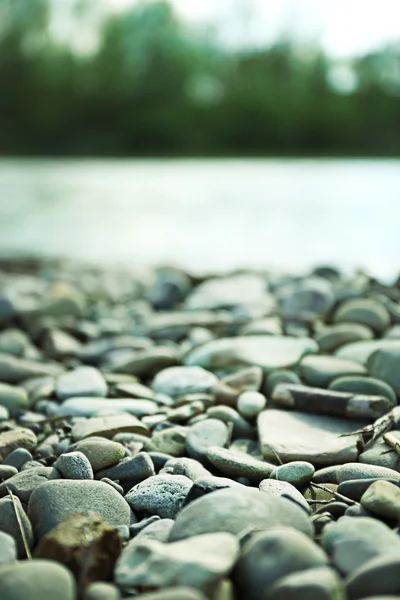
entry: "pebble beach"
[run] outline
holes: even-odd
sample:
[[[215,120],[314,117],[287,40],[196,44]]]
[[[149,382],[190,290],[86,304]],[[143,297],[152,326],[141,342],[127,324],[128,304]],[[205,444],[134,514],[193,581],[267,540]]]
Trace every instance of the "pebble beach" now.
[[[400,598],[400,279],[388,283],[363,270],[346,275],[333,266],[321,266],[302,274],[242,270],[224,275],[198,275],[171,267],[148,270],[92,266],[76,261],[0,260],[0,600],[207,600],[347,600]]]

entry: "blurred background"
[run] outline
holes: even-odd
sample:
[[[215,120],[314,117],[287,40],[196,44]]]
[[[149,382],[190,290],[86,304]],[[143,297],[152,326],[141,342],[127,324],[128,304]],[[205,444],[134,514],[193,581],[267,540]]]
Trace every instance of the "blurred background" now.
[[[329,262],[345,268],[365,267],[379,274],[390,274],[400,267],[398,235],[400,218],[400,5],[396,0],[31,0],[0,0],[0,256],[42,256],[151,265],[174,264],[201,271],[246,267],[294,270]]]

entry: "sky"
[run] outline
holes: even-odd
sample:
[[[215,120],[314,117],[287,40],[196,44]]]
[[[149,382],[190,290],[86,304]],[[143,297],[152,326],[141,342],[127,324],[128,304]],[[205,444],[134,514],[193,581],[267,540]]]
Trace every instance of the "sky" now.
[[[273,41],[282,33],[286,32],[296,39],[320,43],[328,53],[337,58],[345,58],[359,55],[394,41],[400,41],[400,0],[170,0],[178,12],[185,20],[194,24],[212,24],[218,30],[223,41],[234,45],[246,43],[253,45],[264,45]],[[131,6],[139,0],[105,0],[105,4],[113,11]]]

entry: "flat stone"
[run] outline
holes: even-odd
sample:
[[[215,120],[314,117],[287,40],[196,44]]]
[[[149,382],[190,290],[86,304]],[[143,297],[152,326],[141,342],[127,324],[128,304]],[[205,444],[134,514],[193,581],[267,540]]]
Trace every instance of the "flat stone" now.
[[[175,541],[202,534],[223,531],[239,536],[254,529],[265,529],[287,525],[311,535],[313,530],[311,521],[305,511],[290,500],[259,491],[253,488],[239,487],[219,490],[205,495],[185,506],[178,515],[171,532],[170,541]]]
[[[285,481],[279,481],[275,479],[266,479],[260,482],[259,489],[262,492],[278,496],[284,498],[288,499],[294,502],[300,506],[309,514],[311,511],[309,506],[306,500],[300,491],[290,483]]]
[[[315,339],[318,344],[321,351],[326,352],[333,352],[344,345],[363,340],[369,340],[373,338],[374,334],[371,328],[365,325],[353,323],[338,323],[333,325],[324,327],[315,335]]]
[[[75,397],[64,401],[56,410],[56,414],[60,416],[67,415],[89,417],[95,417],[100,413],[111,412],[125,412],[140,418],[146,415],[151,415],[157,413],[159,409],[158,405],[154,402],[150,400],[140,399],[103,398]]]
[[[43,483],[47,482],[49,480],[60,479],[61,476],[57,469],[50,467],[43,467],[34,468],[18,472],[5,483],[0,483],[0,497],[4,497],[9,494],[8,489],[23,502],[27,503],[33,490]]]
[[[220,471],[229,477],[236,478],[245,477],[252,483],[258,484],[264,479],[269,477],[275,468],[275,465],[259,460],[243,452],[235,451],[216,446],[212,446],[207,449],[206,456],[211,463]]]
[[[17,385],[30,378],[44,376],[48,375],[53,376],[59,375],[64,370],[59,364],[39,362],[27,359],[20,358],[7,354],[0,354],[0,381],[11,384],[17,384]]]
[[[264,457],[268,460],[275,461],[277,454],[284,463],[299,460],[309,462],[315,466],[321,466],[344,463],[356,460],[358,455],[357,443],[360,439],[359,435],[339,436],[355,431],[364,424],[326,416],[302,413],[294,411],[288,412],[280,410],[272,409],[261,413],[258,418],[258,428],[261,447]]]
[[[149,432],[148,428],[138,419],[132,415],[125,414],[123,415],[112,415],[104,417],[96,417],[80,420],[73,425],[72,432],[72,437],[74,441],[78,441],[88,437],[97,436],[108,438],[112,438],[119,433],[135,433],[147,436]]]
[[[186,438],[186,448],[190,457],[199,460],[201,463],[206,458],[208,449],[216,446],[223,447],[227,444],[229,437],[229,432],[227,426],[220,420],[210,418],[199,422],[191,426],[188,430]]]
[[[66,566],[73,574],[81,586],[85,586],[92,582],[99,580],[108,580],[112,579],[115,564],[122,550],[122,540],[116,528],[106,524],[97,512],[87,511],[68,515],[60,524],[45,535],[36,547],[34,553],[34,558],[51,559]]]
[[[125,455],[125,449],[123,445],[117,442],[105,439],[101,440],[92,440],[89,438],[78,443],[75,449],[87,457],[91,465],[94,472],[100,471],[118,463]]]
[[[125,525],[130,526],[131,512],[128,504],[118,492],[110,486],[100,481],[78,480],[57,480],[46,482],[34,490],[30,498],[28,508],[28,514],[34,528],[35,534],[38,540],[62,522],[64,518],[72,513],[90,510],[97,512],[108,524],[116,526]]]
[[[369,326],[375,333],[380,334],[390,325],[390,316],[385,306],[378,301],[368,298],[355,298],[343,302],[334,313],[333,320],[335,323],[344,322],[351,322],[363,324]]]
[[[164,474],[152,476],[143,481],[132,488],[125,497],[126,500],[134,512],[145,517],[153,515],[157,515],[163,518],[170,518],[174,519],[183,506],[186,497],[192,486],[192,481],[186,477],[181,475],[172,475]]]
[[[390,554],[400,555],[400,537],[386,525],[379,520],[369,517],[356,517],[344,516],[336,522],[325,527],[322,536],[322,546],[329,553],[333,565],[344,575],[350,574],[375,557]]]
[[[400,488],[396,485],[387,481],[381,480],[373,483],[365,492],[361,498],[360,502],[363,507],[370,512],[378,517],[396,520],[398,520],[400,516]]]
[[[109,370],[119,373],[134,375],[144,379],[152,377],[162,370],[175,365],[179,362],[179,356],[175,348],[158,346],[135,352],[134,355],[129,358],[117,361],[111,365]]]
[[[238,540],[230,533],[210,533],[171,543],[164,544],[154,540],[146,539],[128,544],[117,563],[115,571],[115,581],[122,590],[128,590],[133,587],[156,588],[163,588],[173,586],[188,586],[208,592],[212,592],[219,581],[230,572],[238,557],[240,552]]]
[[[17,428],[12,430],[0,433],[0,461],[2,461],[13,451],[18,448],[23,448],[29,451],[34,449],[37,444],[37,439],[35,434],[31,430],[22,428]]]
[[[233,577],[241,597],[251,600],[257,600],[269,597],[272,586],[284,577],[293,573],[315,568],[327,566],[328,558],[320,547],[304,534],[289,527],[269,531],[264,531],[253,534],[244,545],[238,562],[234,570]]]
[[[21,387],[14,386],[4,383],[0,383],[0,406],[4,407],[8,410],[10,414],[14,414],[21,410],[26,410],[29,405],[28,395],[25,389]]]
[[[78,451],[61,454],[55,462],[54,467],[59,470],[65,479],[84,480],[92,480],[94,477],[92,467],[88,458],[82,453]]]
[[[390,350],[400,350],[400,340],[395,340],[383,338],[381,339],[376,339],[368,341],[363,341],[347,344],[338,349],[334,355],[344,358],[357,361],[365,365],[366,365],[370,356],[376,351],[381,349]]]
[[[370,375],[384,381],[391,386],[391,387],[399,398],[400,396],[400,372],[399,368],[400,360],[400,349],[381,349],[376,351],[368,357],[367,366]]]
[[[362,565],[358,570],[352,572],[346,581],[346,587],[347,595],[349,600],[357,600],[361,598],[372,597],[386,598],[391,595],[397,595],[400,588],[400,552],[396,555],[385,555],[376,557]]]
[[[56,562],[49,560],[33,559],[35,560],[12,563],[0,567],[0,597],[4,600],[55,600],[75,600],[76,588],[73,577],[69,570]]]
[[[207,393],[211,391],[214,385],[218,383],[218,379],[214,374],[207,371],[201,367],[193,366],[175,366],[160,371],[153,380],[152,387],[156,392],[165,394],[174,398],[188,394],[195,393]]]
[[[361,364],[355,361],[334,356],[310,355],[303,358],[299,365],[299,371],[301,379],[308,385],[318,387],[327,387],[335,377],[347,375],[358,375],[367,374],[366,368]]]
[[[316,342],[309,338],[295,338],[280,336],[245,336],[233,338],[223,338],[210,342],[191,351],[185,358],[185,364],[189,366],[197,365],[210,370],[225,369],[233,369],[246,366],[260,366],[264,371],[269,372],[275,369],[290,368],[298,363],[305,354],[317,352],[318,348]]]
[[[107,395],[108,387],[101,373],[96,368],[88,366],[83,366],[70,371],[66,372],[59,376],[56,382],[56,394],[59,399],[63,400],[74,397],[104,397]]]
[[[18,558],[25,558],[26,556],[25,548],[20,526],[16,514],[16,510],[17,510],[25,535],[27,543],[29,549],[32,550],[34,543],[34,537],[31,523],[26,514],[18,497],[14,497],[15,507],[11,498],[8,496],[0,499],[0,531],[6,533],[12,537],[16,544]]]
[[[400,473],[394,470],[389,468],[372,465],[353,462],[349,462],[349,463],[342,465],[337,474],[337,478],[339,483],[350,480],[374,478],[389,479],[397,481],[400,481]]]
[[[384,381],[373,377],[356,376],[344,376],[338,377],[331,381],[328,387],[334,391],[350,392],[351,393],[365,395],[374,395],[386,397],[390,400],[393,406],[397,406],[397,398],[393,388]]]
[[[335,571],[327,567],[321,567],[293,573],[278,580],[272,587],[269,594],[269,600],[300,600],[346,600],[345,588],[341,579]]]
[[[14,538],[10,535],[0,530],[0,567],[6,564],[11,563],[17,560],[17,551],[16,544]]]
[[[308,484],[311,480],[314,474],[315,470],[314,466],[311,463],[303,461],[294,461],[275,468],[269,478],[290,483],[296,487],[301,487]]]

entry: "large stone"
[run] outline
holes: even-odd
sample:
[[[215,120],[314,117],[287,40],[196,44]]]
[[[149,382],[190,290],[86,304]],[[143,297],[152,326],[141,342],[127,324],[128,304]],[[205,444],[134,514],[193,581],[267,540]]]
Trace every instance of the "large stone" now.
[[[276,461],[277,455],[284,462],[300,460],[309,462],[315,466],[322,466],[334,464],[340,464],[356,460],[358,455],[357,445],[360,440],[360,435],[348,435],[339,437],[361,428],[364,424],[326,416],[302,413],[294,411],[288,412],[280,410],[272,409],[261,413],[258,418],[258,430],[263,455],[267,460]]]
[[[17,557],[17,552],[16,543],[13,537],[7,533],[0,531],[0,566],[16,561]]]
[[[348,392],[356,394],[367,395],[373,395],[382,396],[388,398],[395,407],[397,404],[396,394],[391,386],[380,379],[371,377],[357,376],[340,376],[331,381],[328,387],[334,391]]]
[[[129,526],[131,518],[131,512],[129,506],[122,496],[111,486],[99,481],[79,480],[58,480],[46,482],[34,490],[30,498],[28,508],[28,515],[32,522],[37,540],[41,538],[64,520],[70,513],[92,510],[98,513],[108,524],[116,526]]]
[[[359,479],[378,478],[395,480],[400,482],[400,473],[392,469],[373,465],[356,463],[350,462],[341,466],[337,473],[337,480],[339,484],[345,481]]]
[[[259,460],[243,452],[231,450],[214,446],[207,449],[207,457],[211,464],[225,475],[234,478],[245,477],[252,483],[258,484],[264,479],[270,476],[275,466],[265,461]]]
[[[116,565],[115,578],[117,585],[124,590],[128,590],[133,587],[156,588],[167,588],[173,586],[186,586],[196,588],[209,593],[213,591],[216,584],[225,576],[229,574],[239,555],[239,544],[236,538],[228,533],[210,533],[167,544],[148,539],[134,541],[126,547]]]
[[[326,327],[321,328],[315,336],[315,338],[322,352],[332,352],[344,345],[363,340],[371,340],[374,336],[373,331],[368,327],[364,325],[353,323],[339,323]]]
[[[259,366],[266,372],[281,368],[289,368],[296,365],[305,354],[317,352],[318,347],[315,341],[309,338],[297,338],[278,336],[247,336],[232,338],[223,338],[210,342],[191,351],[185,358],[185,365],[198,365],[210,370],[226,369],[225,370],[254,365]]]
[[[0,567],[0,599],[5,600],[56,600],[75,600],[75,583],[72,575],[68,569],[54,561],[37,559],[35,560],[12,563]]]
[[[310,519],[303,509],[290,500],[250,488],[235,487],[230,489],[224,489],[210,493],[188,504],[178,515],[171,532],[170,541],[175,541],[206,533],[224,531],[239,536],[250,530],[261,528],[266,529],[274,527],[287,525],[302,531],[308,535],[312,535],[313,528]]]
[[[87,439],[89,440],[84,440],[78,443],[76,449],[87,457],[91,465],[94,472],[96,472],[116,464],[125,456],[125,449],[123,445],[117,442],[105,439],[101,440],[97,440]]]
[[[17,497],[11,498],[10,496],[0,499],[0,531],[9,534],[15,541],[17,548],[17,552],[18,558],[26,558],[25,543],[31,551],[34,543],[34,537],[31,523],[22,506],[20,499]],[[25,541],[21,529],[20,522],[25,536]],[[18,512],[19,520],[17,518],[16,512]]]
[[[90,397],[92,396],[103,397],[107,395],[108,386],[100,372],[93,367],[87,366],[83,366],[62,374],[58,378],[56,382],[56,396],[62,400],[74,397]]]
[[[328,558],[320,547],[302,533],[291,528],[284,527],[279,529],[259,532],[251,536],[244,546],[234,572],[234,580],[241,596],[247,600],[258,600],[262,598],[269,598],[269,594],[273,585],[283,577],[303,570],[327,566]]]
[[[80,586],[85,586],[92,582],[100,580],[108,581],[112,578],[115,563],[122,551],[122,540],[117,529],[106,524],[98,514],[91,511],[70,514],[56,527],[43,537],[35,549],[34,558],[52,559],[66,566],[74,575]]]
[[[6,354],[0,354],[0,381],[13,384],[19,384],[30,378],[44,376],[48,375],[55,376],[61,373],[63,369],[59,364],[39,362],[31,360],[19,358]]]

